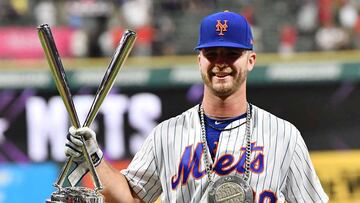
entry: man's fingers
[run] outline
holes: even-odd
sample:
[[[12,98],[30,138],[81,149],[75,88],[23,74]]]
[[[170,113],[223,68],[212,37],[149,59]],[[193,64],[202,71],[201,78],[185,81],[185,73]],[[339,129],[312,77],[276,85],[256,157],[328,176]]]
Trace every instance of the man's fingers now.
[[[65,149],[65,154],[68,156],[74,157],[78,158],[78,157],[82,156],[82,152],[78,150],[76,146],[74,146],[74,144],[70,142],[68,142],[64,145],[66,146]]]
[[[83,146],[83,142],[81,141],[81,137],[77,135],[73,135],[69,134],[67,136],[67,140],[72,143],[79,147]]]
[[[72,135],[75,135],[76,134],[76,130],[78,130],[73,126],[72,125],[69,129],[69,133]]]
[[[86,139],[91,138],[95,138],[96,136],[95,132],[89,128],[87,127],[82,127],[78,129],[77,128],[76,133],[77,135],[82,136]]]
[[[73,126],[72,125],[69,129],[69,133],[74,136],[76,137],[77,136],[81,136],[85,138],[86,139],[92,138],[96,139],[96,134],[93,130],[88,127],[82,127],[77,129]]]

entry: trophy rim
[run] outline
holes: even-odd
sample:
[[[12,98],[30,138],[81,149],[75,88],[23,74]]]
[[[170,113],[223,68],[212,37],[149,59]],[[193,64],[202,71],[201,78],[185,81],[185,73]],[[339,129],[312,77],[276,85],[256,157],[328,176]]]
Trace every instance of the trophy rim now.
[[[46,200],[46,203],[104,203],[104,196],[100,193],[90,188],[84,187],[65,187],[53,192],[50,199]]]

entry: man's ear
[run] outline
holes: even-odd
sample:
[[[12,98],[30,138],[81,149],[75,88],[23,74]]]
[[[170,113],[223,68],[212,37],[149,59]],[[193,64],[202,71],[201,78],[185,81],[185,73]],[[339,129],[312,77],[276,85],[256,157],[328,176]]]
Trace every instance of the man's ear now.
[[[201,60],[200,61],[201,53],[201,52],[200,50],[197,57],[198,59],[199,70],[201,66],[200,62]]]
[[[256,62],[256,53],[252,51],[251,51],[248,56],[248,64],[247,68],[248,66],[248,71],[251,71],[253,69]]]

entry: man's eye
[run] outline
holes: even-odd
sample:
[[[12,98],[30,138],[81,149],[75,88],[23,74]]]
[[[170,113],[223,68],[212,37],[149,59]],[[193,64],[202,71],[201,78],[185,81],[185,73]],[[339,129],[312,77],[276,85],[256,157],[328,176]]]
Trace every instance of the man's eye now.
[[[241,53],[239,52],[232,52],[228,53],[228,56],[234,58],[240,57],[241,55]]]
[[[214,53],[208,53],[204,56],[206,56],[206,58],[215,58],[216,56],[216,54]]]

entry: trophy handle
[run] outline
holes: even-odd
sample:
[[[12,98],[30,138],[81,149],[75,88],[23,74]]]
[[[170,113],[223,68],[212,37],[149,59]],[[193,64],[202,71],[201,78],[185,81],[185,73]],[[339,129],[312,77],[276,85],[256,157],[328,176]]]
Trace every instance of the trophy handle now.
[[[58,90],[68,112],[72,124],[75,128],[79,128],[80,124],[72,98],[70,90],[66,79],[66,75],[59,56],[50,28],[46,23],[38,27],[38,34],[49,64]],[[101,83],[98,89],[91,107],[84,123],[82,127],[89,127],[94,120],[102,103],[114,84],[116,76],[129,54],[135,42],[136,36],[135,32],[127,30],[123,35],[109,65]],[[95,191],[101,190],[102,186],[99,178],[84,142],[84,138],[82,136],[81,139],[84,144],[82,150],[89,167],[95,187]],[[73,157],[70,157],[67,161],[54,185],[56,187],[61,190],[64,181],[73,161]]]

